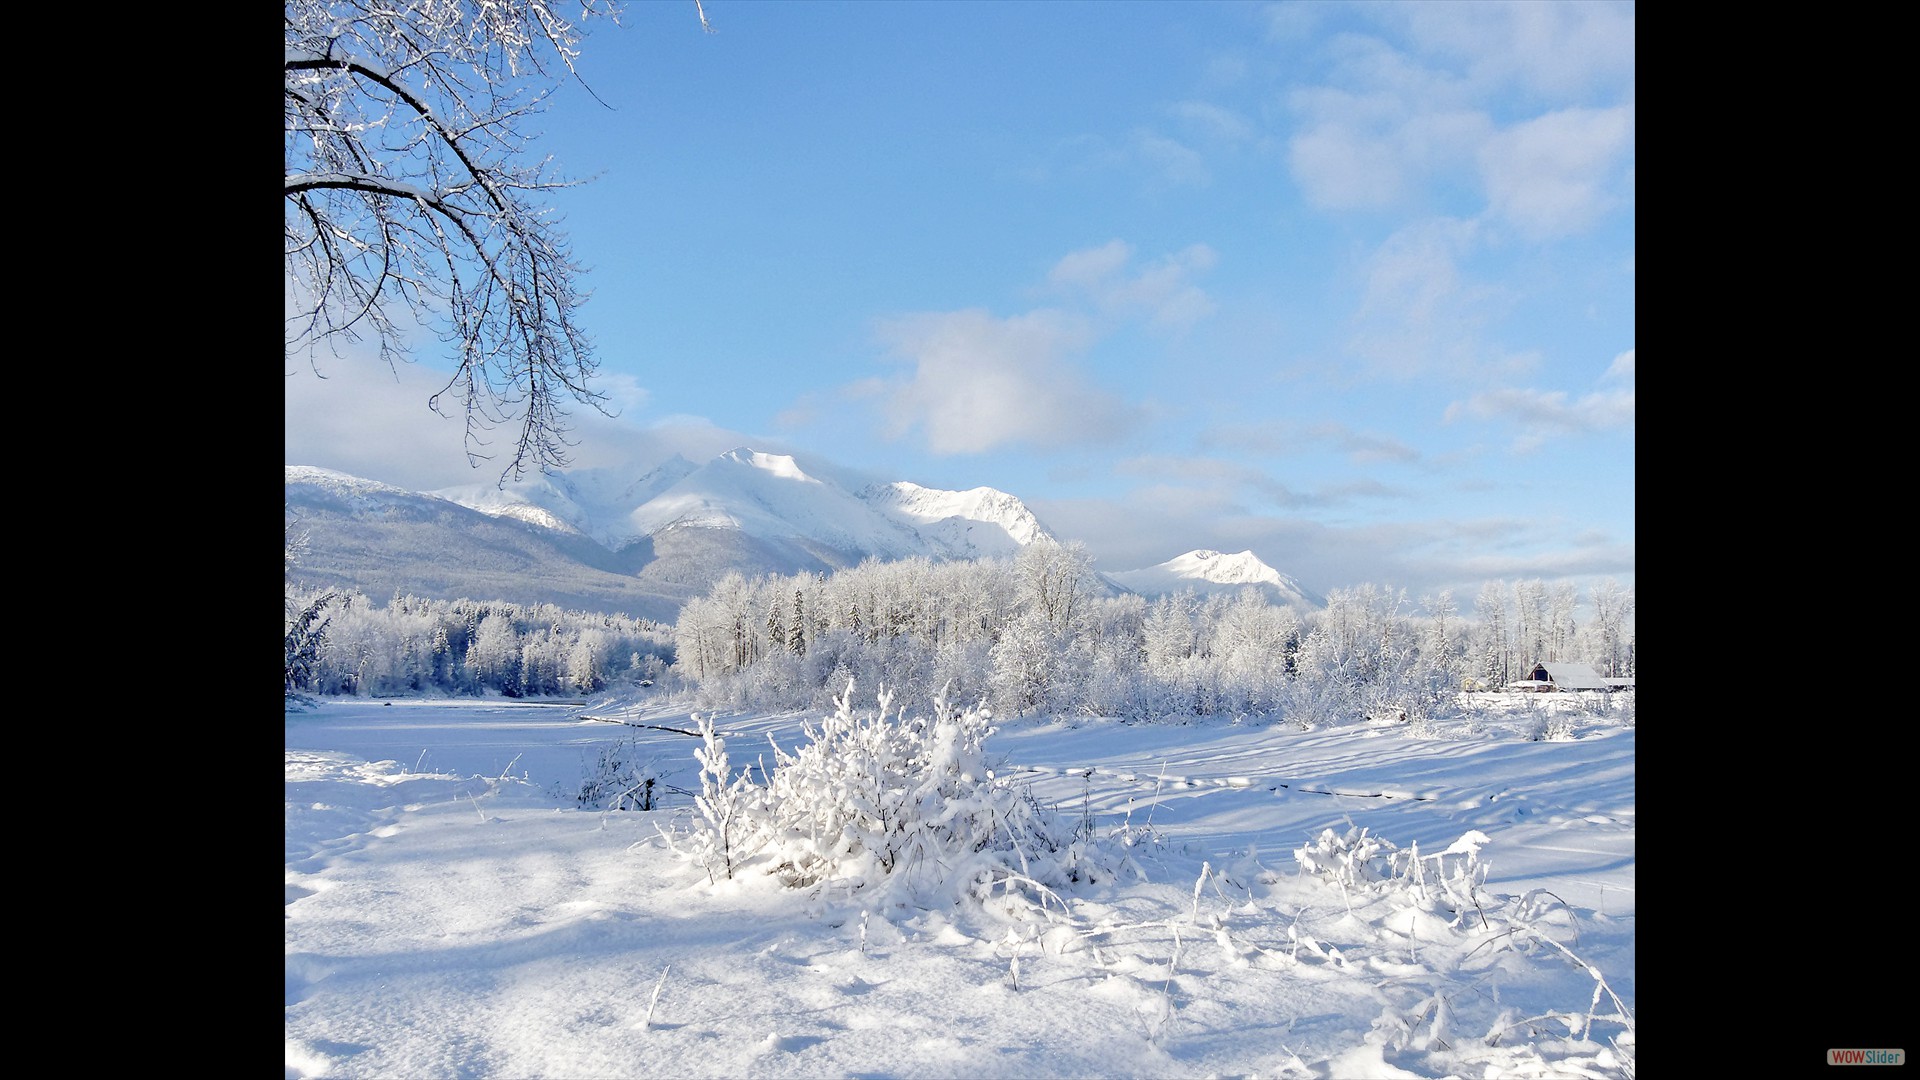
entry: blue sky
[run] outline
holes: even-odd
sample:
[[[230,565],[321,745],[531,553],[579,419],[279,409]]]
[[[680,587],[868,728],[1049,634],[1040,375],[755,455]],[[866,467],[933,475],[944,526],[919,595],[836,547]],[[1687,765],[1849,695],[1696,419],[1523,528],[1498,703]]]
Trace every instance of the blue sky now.
[[[1058,535],[1086,541],[1102,570],[1133,570],[1199,547],[1248,550],[1317,591],[1373,581],[1419,595],[1449,587],[1465,609],[1484,580],[1634,580],[1634,5],[1605,3],[787,3],[710,0],[703,34],[691,1],[659,0],[591,31],[580,66],[589,86],[560,90],[536,145],[583,184],[556,199],[594,295],[584,312],[619,420],[577,415],[580,465],[613,465],[677,450],[697,459],[746,442],[938,488],[997,487],[1022,497]],[[473,482],[454,431],[423,408],[436,356],[396,375],[343,360],[288,378],[288,463],[323,465],[419,489]]]

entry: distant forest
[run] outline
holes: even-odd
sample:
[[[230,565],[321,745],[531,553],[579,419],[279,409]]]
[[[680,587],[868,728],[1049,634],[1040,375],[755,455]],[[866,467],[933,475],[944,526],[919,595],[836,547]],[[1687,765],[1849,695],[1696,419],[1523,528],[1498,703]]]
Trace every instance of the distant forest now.
[[[672,628],[648,620],[560,609],[554,606],[396,596],[382,606],[359,592],[300,591],[288,594],[287,693],[385,697],[424,694],[536,697],[586,695],[659,677],[672,661]]]
[[[899,701],[923,700],[943,691],[954,701],[985,702],[999,715],[1042,713],[1161,719],[1205,716],[1270,717],[1310,727],[1362,718],[1415,723],[1448,714],[1462,689],[1493,688],[1527,677],[1538,661],[1584,661],[1606,676],[1634,676],[1633,591],[1608,580],[1582,598],[1572,585],[1534,580],[1484,584],[1464,615],[1450,592],[1417,598],[1371,583],[1332,591],[1323,610],[1303,612],[1270,603],[1253,587],[1235,594],[1105,595],[1082,544],[1032,544],[1012,558],[972,562],[870,561],[829,575],[729,577],[684,607],[676,625],[538,606],[398,597],[381,606],[358,594],[289,594],[287,693],[380,695],[425,694],[582,695],[643,685],[690,692],[699,708],[824,708],[852,682],[866,693],[889,686]]]

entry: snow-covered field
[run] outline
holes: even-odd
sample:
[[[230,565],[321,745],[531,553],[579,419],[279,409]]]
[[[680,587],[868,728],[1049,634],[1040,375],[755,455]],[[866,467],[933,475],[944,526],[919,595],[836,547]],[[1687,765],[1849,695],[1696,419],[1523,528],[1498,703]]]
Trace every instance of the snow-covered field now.
[[[1137,874],[1061,892],[1062,906],[965,901],[887,906],[835,885],[788,890],[766,875],[715,881],[661,838],[693,824],[700,740],[666,731],[578,719],[610,707],[497,701],[331,701],[286,716],[286,1068],[291,1077],[616,1077],[1631,1076],[1634,1070],[1635,910],[1635,728],[1617,713],[1580,715],[1541,741],[1542,708],[1579,695],[1530,695],[1501,718],[1438,725],[1423,736],[1370,724],[1305,732],[1260,723],[1128,724],[1098,720],[1005,720],[986,745],[1001,774],[1030,785],[1039,801],[1126,849]],[[653,768],[662,805],[651,812],[583,809],[575,795],[610,747]],[[801,741],[801,716],[719,716],[735,766]],[[631,723],[691,728],[685,705],[625,709]]]

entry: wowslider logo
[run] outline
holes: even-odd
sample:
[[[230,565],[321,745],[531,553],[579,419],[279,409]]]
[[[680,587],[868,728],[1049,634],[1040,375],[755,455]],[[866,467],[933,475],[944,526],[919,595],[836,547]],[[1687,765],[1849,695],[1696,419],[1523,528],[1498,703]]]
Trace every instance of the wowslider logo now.
[[[1828,1065],[1904,1065],[1905,1061],[1903,1049],[1828,1049],[1827,1054]]]

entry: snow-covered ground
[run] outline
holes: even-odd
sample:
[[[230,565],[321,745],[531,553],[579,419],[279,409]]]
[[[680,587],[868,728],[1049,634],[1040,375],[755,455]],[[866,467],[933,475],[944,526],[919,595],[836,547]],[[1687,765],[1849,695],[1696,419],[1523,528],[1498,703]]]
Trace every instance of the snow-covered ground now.
[[[1635,728],[1618,713],[1583,715],[1539,740],[1547,695],[1530,695],[1503,718],[1439,725],[1424,734],[1365,724],[1306,733],[1262,723],[1125,724],[1101,720],[1005,720],[986,745],[1000,772],[1130,855],[1137,874],[1061,893],[1065,908],[967,901],[885,906],[842,888],[785,889],[765,875],[716,881],[662,839],[693,824],[699,740],[667,731],[578,719],[610,707],[497,701],[330,701],[286,717],[286,1066],[291,1077],[1632,1076],[1635,974]],[[610,748],[653,769],[662,806],[649,812],[584,809],[575,796]],[[753,761],[770,736],[789,749],[802,740],[801,716],[719,716],[735,766]],[[630,723],[691,728],[687,707],[664,704],[621,711]]]

